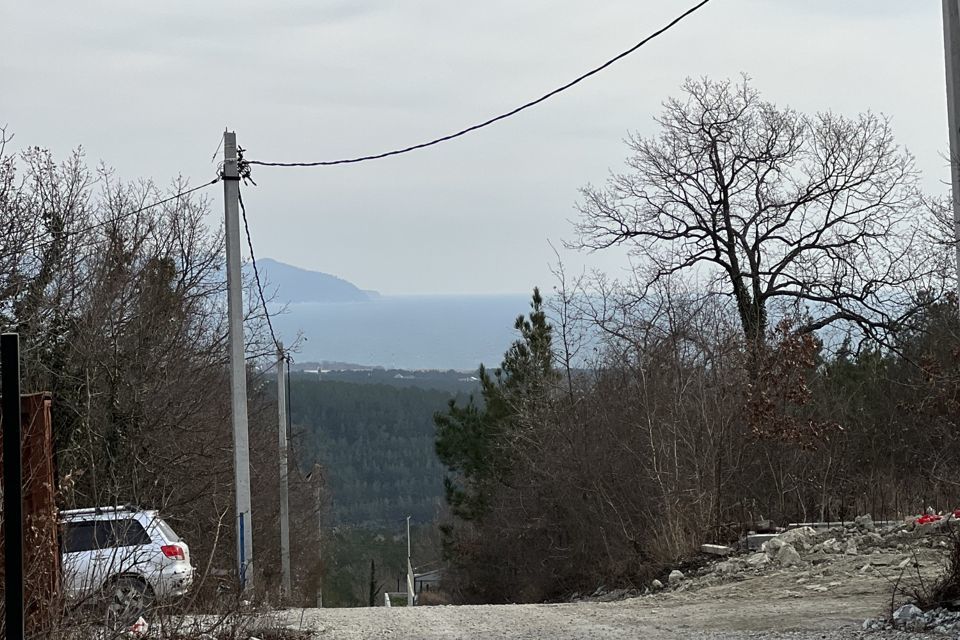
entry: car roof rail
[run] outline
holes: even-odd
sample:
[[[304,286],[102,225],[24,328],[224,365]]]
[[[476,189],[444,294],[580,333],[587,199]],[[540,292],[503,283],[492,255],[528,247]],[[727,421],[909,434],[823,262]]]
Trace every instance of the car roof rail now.
[[[136,512],[142,509],[130,503],[127,504],[115,506],[103,506],[63,510],[59,512],[62,515],[100,515],[106,513],[129,512]]]

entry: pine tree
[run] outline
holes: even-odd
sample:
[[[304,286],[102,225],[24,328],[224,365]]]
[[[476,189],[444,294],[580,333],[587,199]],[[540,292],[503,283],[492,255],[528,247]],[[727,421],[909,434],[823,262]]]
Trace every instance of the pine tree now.
[[[553,368],[552,328],[547,320],[539,290],[534,288],[529,315],[516,318],[515,327],[521,337],[512,344],[505,354],[501,367],[492,374],[481,364],[479,370],[481,402],[472,396],[462,406],[455,400],[450,401],[447,412],[434,415],[437,432],[435,447],[438,457],[449,470],[444,482],[446,497],[454,515],[464,520],[476,520],[485,513],[492,488],[501,480],[510,463],[509,439],[518,428],[521,412],[546,398],[551,382],[558,376]]]

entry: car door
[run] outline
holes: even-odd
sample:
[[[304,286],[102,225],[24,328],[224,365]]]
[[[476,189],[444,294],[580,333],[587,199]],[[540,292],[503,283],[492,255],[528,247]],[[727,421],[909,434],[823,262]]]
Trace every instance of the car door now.
[[[98,539],[100,533],[97,521],[68,521],[63,524],[62,543],[62,553],[64,584],[68,597],[72,599],[84,598],[99,588],[102,583],[101,569],[102,561],[101,543]]]

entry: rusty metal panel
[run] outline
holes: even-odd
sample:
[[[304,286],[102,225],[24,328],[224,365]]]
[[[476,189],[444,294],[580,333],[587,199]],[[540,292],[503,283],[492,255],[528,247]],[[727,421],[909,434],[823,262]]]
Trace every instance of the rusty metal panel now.
[[[60,596],[60,580],[61,576],[56,503],[56,490],[51,417],[52,395],[48,392],[21,396],[22,432],[23,497],[25,566],[27,620],[28,628],[36,631],[52,619],[57,600]],[[2,545],[2,522],[0,522],[0,545]],[[2,574],[2,555],[0,555],[0,574]],[[2,469],[2,455],[0,455],[0,469]]]

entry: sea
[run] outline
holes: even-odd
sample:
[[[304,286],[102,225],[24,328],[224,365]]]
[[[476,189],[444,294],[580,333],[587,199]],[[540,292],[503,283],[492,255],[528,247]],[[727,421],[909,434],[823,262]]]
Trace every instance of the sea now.
[[[340,362],[366,366],[418,370],[428,369],[474,371],[482,363],[489,367],[499,367],[504,353],[518,336],[513,326],[517,316],[529,312],[530,294],[505,294],[501,295],[457,295],[381,296],[368,301],[339,303],[298,303],[289,305],[272,320],[285,345],[290,344],[298,334],[303,337],[293,358],[300,362]]]

